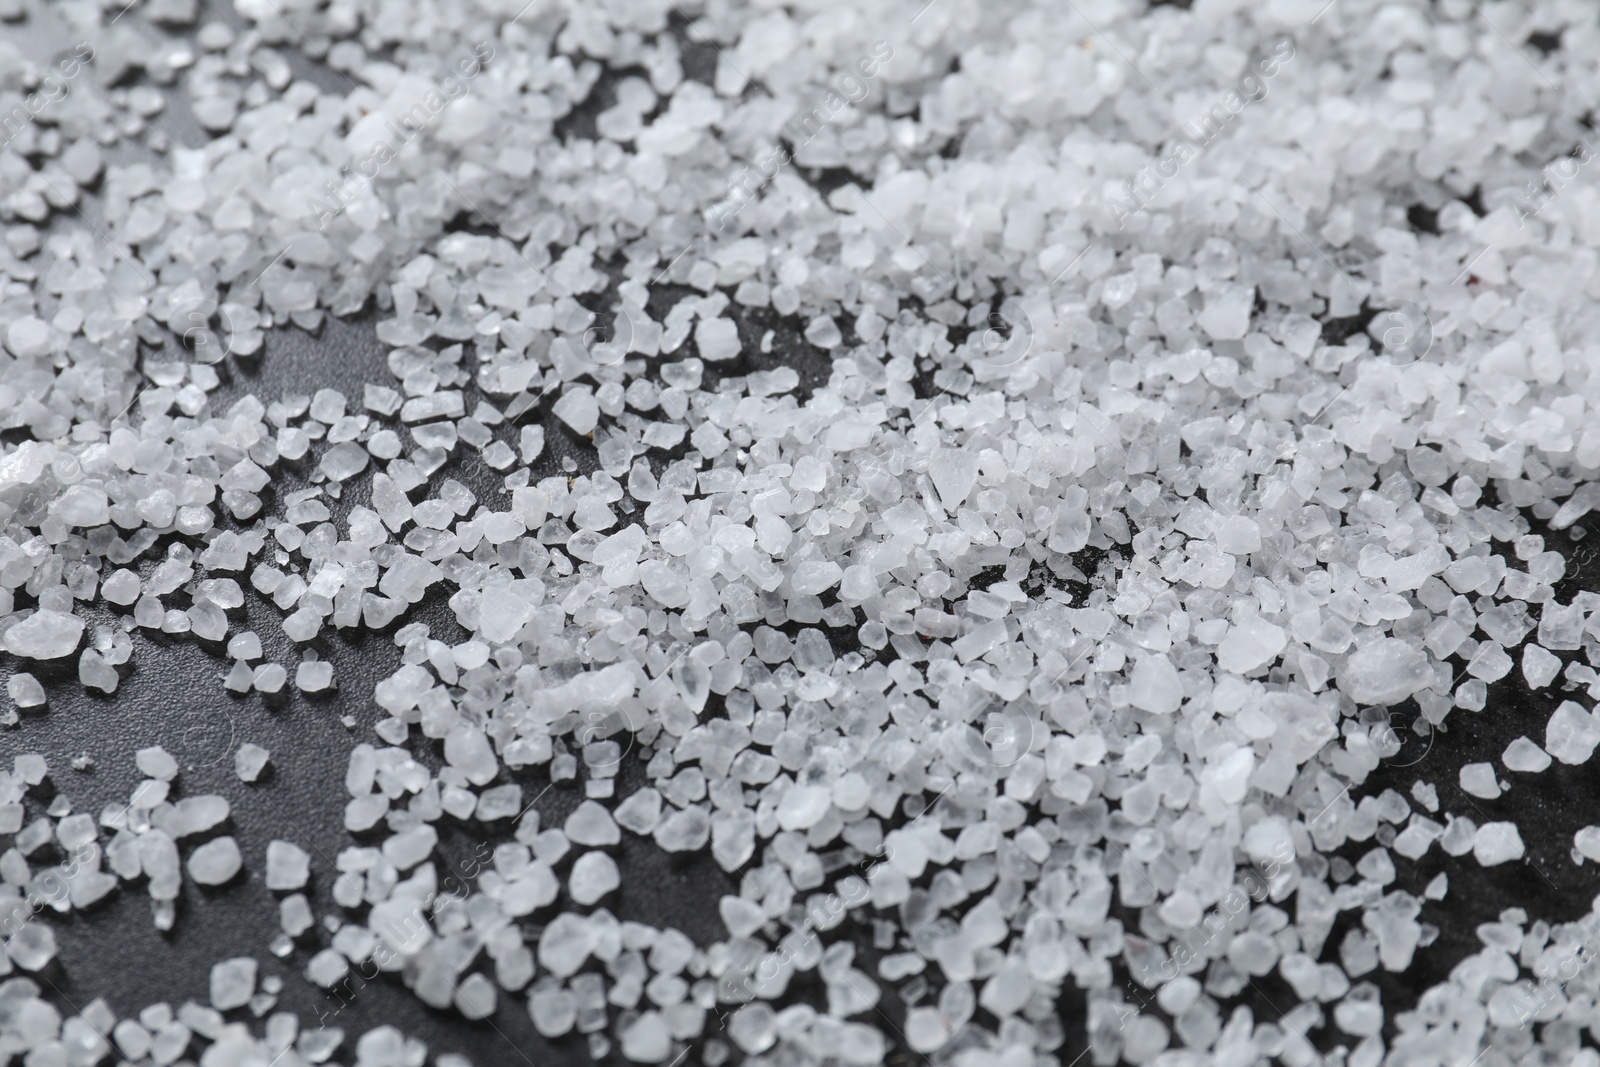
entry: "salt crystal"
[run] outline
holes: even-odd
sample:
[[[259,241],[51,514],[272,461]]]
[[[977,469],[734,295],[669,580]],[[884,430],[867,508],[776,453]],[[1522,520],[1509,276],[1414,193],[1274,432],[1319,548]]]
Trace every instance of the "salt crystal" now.
[[[19,657],[43,660],[60,658],[71,654],[79,646],[85,623],[75,615],[42,608],[8,630],[4,636],[6,650]]]
[[[246,1005],[255,991],[258,963],[253,957],[239,957],[218,962],[210,970],[210,998],[212,1006],[219,1011],[226,1011]]]
[[[1520,736],[1507,746],[1502,756],[1502,761],[1509,770],[1524,773],[1540,773],[1551,765],[1551,757],[1536,744],[1524,736]]]
[[[291,891],[303,888],[309,877],[309,854],[294,844],[280,840],[275,840],[268,843],[266,855],[266,888],[276,891]]]
[[[816,824],[828,811],[831,805],[830,789],[819,786],[795,786],[786,793],[777,810],[778,823],[785,830],[807,829]]]
[[[1587,762],[1600,741],[1600,723],[1596,722],[1594,715],[1572,701],[1563,701],[1552,715],[1546,726],[1544,749],[1552,756],[1564,764],[1575,765]]]
[[[1397,638],[1380,638],[1359,647],[1348,655],[1338,674],[1340,689],[1361,705],[1391,705],[1399,703],[1433,682],[1433,673],[1422,650]]]
[[[569,892],[573,900],[580,905],[592,905],[617,888],[622,883],[615,861],[603,852],[589,852],[579,857],[573,868],[569,882]]]
[[[242,867],[242,858],[234,838],[223,836],[197,847],[188,859],[187,868],[190,876],[197,884],[211,886],[221,885],[231,880]]]
[[[621,839],[620,832],[609,811],[601,805],[592,800],[585,800],[568,816],[563,828],[567,838],[576,844],[592,847],[605,847],[617,844]]]
[[[140,772],[147,777],[169,782],[176,776],[178,771],[177,761],[159,745],[137,751],[136,756],[136,764]]]
[[[671,1052],[672,1036],[663,1017],[654,1010],[642,1013],[622,1034],[621,1044],[623,1055],[629,1060],[639,1063],[661,1063],[667,1060]]]
[[[46,693],[41,683],[31,674],[24,672],[16,672],[7,682],[8,695],[17,707],[25,709],[43,706],[46,702]]]
[[[256,782],[270,760],[269,750],[253,743],[247,742],[240,746],[235,755],[235,771],[240,780],[246,782]]]
[[[1493,765],[1488,763],[1471,763],[1463,766],[1460,771],[1460,787],[1470,795],[1484,799],[1497,799],[1501,794],[1501,789],[1496,777]]]
[[[1541,689],[1550,684],[1561,669],[1561,660],[1537,644],[1530,643],[1524,647],[1521,666],[1524,677],[1529,687],[1535,690]]]
[[[1526,852],[1515,822],[1489,822],[1479,827],[1474,835],[1472,849],[1475,858],[1482,867],[1494,866],[1522,858]]]

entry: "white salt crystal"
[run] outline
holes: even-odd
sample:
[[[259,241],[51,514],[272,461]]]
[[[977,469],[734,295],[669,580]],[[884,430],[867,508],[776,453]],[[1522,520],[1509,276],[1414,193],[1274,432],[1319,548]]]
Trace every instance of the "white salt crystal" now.
[[[82,620],[68,613],[47,609],[40,609],[8,630],[5,635],[5,649],[18,657],[43,660],[60,658],[71,654],[78,647],[85,625]]]
[[[644,787],[632,794],[617,807],[615,814],[615,822],[622,827],[636,834],[645,835],[652,833],[659,822],[662,808],[662,799],[660,793],[652,787]]]
[[[1540,773],[1549,767],[1552,761],[1546,752],[1525,736],[1520,736],[1507,746],[1502,756],[1502,761],[1509,770],[1525,773]]]
[[[31,673],[17,672],[11,676],[7,684],[8,695],[16,706],[24,709],[42,706],[46,703],[46,694],[42,685]]]
[[[327,661],[303,661],[297,666],[295,682],[298,689],[305,692],[322,692],[333,686],[334,672],[332,663]]]
[[[187,865],[189,876],[198,884],[212,886],[221,885],[232,879],[242,867],[242,859],[238,846],[232,837],[223,836],[202,844],[191,853]]]
[[[253,957],[239,957],[218,962],[210,970],[210,998],[212,1006],[219,1011],[226,1011],[246,1005],[255,991],[258,963]]]
[[[153,746],[139,750],[136,754],[136,764],[140,772],[147,777],[164,781],[171,781],[178,773],[178,762],[160,746]]]
[[[1481,866],[1493,866],[1522,858],[1525,853],[1524,846],[1515,822],[1490,822],[1479,827],[1473,838],[1472,850],[1475,858]]]
[[[491,981],[481,973],[472,973],[465,977],[455,991],[453,1002],[457,1010],[468,1020],[479,1020],[488,1018],[494,1014],[497,1002],[497,996],[495,988]]]
[[[270,751],[254,743],[246,742],[240,746],[235,755],[235,768],[237,776],[244,782],[256,782],[270,760]]]
[[[736,325],[732,320],[720,318],[702,318],[696,325],[694,337],[696,348],[701,358],[709,362],[719,362],[731,359],[739,354],[740,346]]]
[[[1130,680],[1128,693],[1130,702],[1137,708],[1154,713],[1170,714],[1179,710],[1183,697],[1182,683],[1176,669],[1165,655],[1146,655],[1136,662]]]
[[[1600,741],[1600,726],[1593,714],[1569,699],[1560,704],[1547,723],[1544,748],[1552,756],[1564,764],[1575,765],[1587,762]]]
[[[663,1017],[656,1011],[645,1011],[622,1033],[621,1044],[623,1055],[629,1060],[639,1063],[662,1063],[668,1059],[672,1045],[672,1035]]]
[[[1338,674],[1339,688],[1359,704],[1374,705],[1391,705],[1401,702],[1432,683],[1433,675],[1426,654],[1418,647],[1396,638],[1384,637],[1360,646],[1348,655]]]
[[[1594,826],[1587,826],[1578,830],[1574,837],[1574,846],[1578,852],[1591,861],[1600,861],[1600,827]]]
[[[280,840],[273,840],[268,844],[266,856],[266,886],[269,890],[280,891],[298,890],[304,887],[309,877],[309,854],[294,844]]]
[[[785,830],[795,830],[808,829],[822,819],[831,807],[831,794],[829,789],[821,786],[795,786],[786,793],[778,805],[777,814],[778,823]]]
[[[584,800],[566,819],[563,829],[567,838],[575,844],[591,847],[605,847],[617,844],[621,839],[620,831],[608,810],[593,800]]]
[[[1521,669],[1528,686],[1535,690],[1541,689],[1550,684],[1561,670],[1561,660],[1538,644],[1530,643],[1524,647]]]
[[[588,852],[579,857],[574,865],[569,881],[569,892],[573,900],[580,905],[593,905],[620,885],[620,875],[615,862],[610,856],[602,852]]]
[[[1459,778],[1461,788],[1470,795],[1484,799],[1497,799],[1502,793],[1492,764],[1479,762],[1465,765],[1461,768]]]
[[[1197,318],[1199,325],[1213,338],[1219,340],[1238,340],[1243,338],[1248,330],[1255,296],[1253,287],[1243,286],[1225,286],[1207,298],[1206,305]]]
[[[587,435],[593,432],[598,423],[600,409],[593,393],[586,388],[578,387],[567,390],[552,407],[552,413],[562,420],[577,435]]]

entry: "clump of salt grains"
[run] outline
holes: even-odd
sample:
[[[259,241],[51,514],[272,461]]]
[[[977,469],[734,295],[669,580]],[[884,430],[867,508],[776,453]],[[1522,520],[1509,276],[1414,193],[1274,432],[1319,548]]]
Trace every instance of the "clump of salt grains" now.
[[[578,13],[422,2],[399,18],[365,4],[282,14],[255,3],[179,42],[144,46],[141,18],[192,23],[187,4],[159,3],[91,33],[97,58],[60,110],[24,127],[1,168],[0,587],[6,724],[52,712],[36,663],[76,657],[80,685],[113,694],[155,631],[226,649],[221,686],[278,700],[337,689],[339,665],[308,650],[326,632],[394,626],[401,665],[372,692],[380,723],[349,755],[343,841],[239,847],[223,796],[180,795],[179,759],[152,745],[131,796],[91,817],[58,797],[34,814],[45,761],[27,755],[0,776],[1,973],[39,971],[58,956],[50,919],[143,879],[159,927],[177,928],[180,884],[275,895],[282,922],[268,953],[219,961],[202,1005],[66,1009],[25,975],[0,983],[0,1047],[45,1063],[100,1058],[328,1062],[344,1033],[271,1012],[285,973],[327,988],[375,964],[429,1005],[475,1020],[523,1013],[541,1036],[632,1060],[882,1063],[893,1045],[962,1063],[1096,1062],[1470,1062],[1538,1018],[1593,1014],[1591,969],[1551,990],[1547,955],[1580,952],[1597,917],[1554,927],[1512,908],[1479,931],[1486,948],[1412,1006],[1382,1003],[1367,973],[1404,970],[1433,941],[1442,874],[1419,899],[1393,883],[1432,848],[1489,867],[1524,859],[1518,826],[1448,810],[1436,793],[1362,790],[1399,741],[1388,708],[1413,702],[1426,729],[1490,708],[1487,686],[1510,675],[1564,693],[1552,715],[1491,761],[1451,769],[1469,797],[1517,796],[1517,777],[1593,756],[1599,595],[1554,596],[1566,562],[1528,523],[1566,537],[1600,502],[1586,325],[1598,194],[1555,177],[1535,209],[1516,199],[1528,159],[1565,159],[1583,107],[1554,86],[1586,83],[1597,55],[1518,56],[1467,4],[1278,3],[994,13],[962,0],[816,11],[730,6],[675,26],[666,2]],[[254,357],[270,328],[312,329],[371,303],[392,376],[359,391],[216,401],[216,359]],[[625,836],[711,857],[730,877],[717,944],[616,917]],[[1163,182],[1175,122],[1227,114],[1229,128]],[[180,91],[212,141],[175,149],[145,123]],[[353,1044],[357,1065],[421,1064],[422,1045],[382,1026]],[[740,328],[759,307],[790,323],[808,378]],[[589,137],[551,122],[592,90],[599,60],[616,84]],[[493,865],[446,880],[439,829],[476,836]],[[1298,998],[1280,1020],[1258,1022],[1239,994],[1274,973]],[[295,80],[280,48],[303,47],[350,79],[347,94]],[[555,826],[536,807],[543,780],[583,790],[583,803]],[[238,625],[247,595],[282,612],[270,642]],[[234,756],[243,805],[270,755],[249,743]],[[169,89],[102,90],[96,77],[133,67]],[[424,600],[450,606],[452,635],[406,618]],[[187,339],[188,363],[138,356],[172,332]],[[825,194],[807,183],[814,168],[844,168],[857,180]],[[545,447],[559,432],[588,460],[561,469]],[[685,52],[715,42],[714,72],[693,80]],[[139,137],[140,161],[108,163],[100,145]],[[1087,1020],[1058,1014],[1068,985],[1088,991]],[[108,228],[85,228],[69,207],[92,194]],[[779,135],[795,165],[751,171]],[[620,795],[617,770],[633,759],[650,784]],[[1264,93],[1229,93],[1276,54]],[[789,985],[814,972],[823,996],[802,1002]],[[906,1005],[903,1032],[882,1025],[888,997]],[[1595,830],[1583,828],[1573,856],[1600,859]],[[1367,334],[1329,327],[1382,308]]]

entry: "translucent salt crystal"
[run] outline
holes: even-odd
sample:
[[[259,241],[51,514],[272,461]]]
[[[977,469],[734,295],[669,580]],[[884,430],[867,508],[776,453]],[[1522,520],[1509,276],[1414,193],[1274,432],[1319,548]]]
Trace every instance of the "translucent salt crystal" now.
[[[1565,764],[1575,765],[1587,762],[1600,741],[1600,724],[1592,714],[1573,701],[1563,701],[1552,715],[1546,726],[1544,749],[1554,758]]]
[[[237,660],[255,660],[261,658],[263,651],[259,636],[253,631],[247,630],[234,635],[227,644],[227,652],[230,657]]]
[[[140,772],[147,777],[164,781],[169,781],[176,777],[178,770],[177,761],[160,746],[152,746],[139,750],[136,754],[136,765]]]
[[[814,595],[822,593],[838,584],[844,573],[838,563],[829,560],[803,562],[797,565],[791,580],[793,591],[799,595]]]
[[[568,390],[552,407],[552,413],[568,426],[575,433],[581,436],[591,434],[597,425],[600,411],[594,394],[587,389],[581,387]]]
[[[739,354],[741,348],[736,325],[732,320],[721,318],[703,318],[696,324],[694,335],[696,348],[701,359],[710,362],[720,362],[732,359]]]
[[[1434,679],[1426,653],[1419,647],[1397,638],[1381,638],[1358,647],[1347,656],[1338,673],[1339,689],[1361,705],[1389,705],[1396,704],[1431,684]]]
[[[246,742],[240,746],[235,755],[235,771],[240,780],[246,782],[256,782],[270,760],[270,751],[254,743]]]
[[[224,884],[235,876],[242,867],[242,858],[234,838],[224,836],[202,844],[192,852],[186,865],[190,876],[197,884],[213,886]]]
[[[587,906],[592,905],[620,886],[620,875],[615,861],[608,855],[602,852],[587,852],[576,861],[569,879],[569,894],[576,903]]]
[[[464,723],[450,731],[445,740],[444,753],[446,761],[465,776],[470,783],[481,785],[491,781],[499,770],[492,746],[483,731]]]
[[[734,937],[748,937],[765,925],[768,919],[766,912],[757,904],[735,895],[725,895],[721,898],[719,909],[722,920]]]
[[[662,1063],[668,1059],[672,1045],[672,1035],[662,1015],[654,1011],[645,1011],[621,1034],[621,1050],[626,1058],[637,1063]]]
[[[529,1014],[536,1030],[544,1037],[558,1037],[570,1032],[576,1020],[576,1003],[571,993],[561,988],[546,988],[537,990],[529,998]]]
[[[68,613],[47,609],[40,609],[7,631],[4,638],[6,650],[19,657],[43,660],[60,658],[69,655],[78,647],[85,625],[82,619]]]
[[[288,677],[286,668],[279,664],[269,663],[256,667],[253,673],[252,684],[257,691],[268,694],[280,692],[286,682]]]
[[[332,687],[334,676],[333,663],[326,661],[304,661],[297,666],[295,682],[298,689],[305,692],[322,692]]]
[[[176,806],[180,824],[176,828],[178,836],[187,836],[205,832],[220,824],[229,817],[231,809],[226,799],[213,793],[180,799]]]
[[[122,606],[130,605],[136,602],[140,595],[140,580],[132,570],[119,569],[105,579],[101,584],[101,593],[107,601]]]
[[[594,947],[594,932],[587,917],[574,913],[564,912],[551,921],[540,936],[538,948],[539,962],[544,969],[560,977],[569,977],[581,967]]]
[[[633,793],[616,808],[615,822],[620,826],[636,834],[645,835],[652,833],[659,822],[662,808],[662,798],[660,793],[652,787],[644,787]]]
[[[842,333],[833,318],[823,313],[809,321],[804,332],[805,340],[818,348],[831,349],[838,347],[843,341]]]
[[[1446,873],[1441,873],[1432,879],[1424,889],[1424,895],[1427,900],[1438,901],[1444,899],[1448,892],[1448,877]]]
[[[575,844],[591,847],[604,847],[618,844],[621,839],[620,832],[608,809],[593,800],[584,800],[567,818],[563,827],[566,837]]]
[[[304,887],[309,877],[309,854],[294,844],[279,839],[269,842],[266,855],[266,888],[276,891],[293,891]]]
[[[284,898],[280,904],[280,927],[284,933],[291,937],[298,937],[311,927],[314,921],[309,902],[303,894],[296,893]]]
[[[1524,736],[1520,736],[1507,746],[1502,756],[1502,761],[1509,770],[1524,773],[1540,773],[1549,767],[1552,761],[1549,755],[1535,743]]]
[[[705,847],[710,837],[711,827],[709,818],[697,809],[691,808],[687,810],[670,812],[655,829],[653,838],[657,846],[668,852],[693,851]]]
[[[857,811],[865,807],[871,796],[871,787],[862,774],[852,771],[843,775],[833,784],[832,791],[833,802],[837,807],[846,812]]]
[[[345,957],[336,950],[329,948],[316,953],[307,963],[304,973],[307,980],[324,989],[331,988],[345,978],[349,971],[349,966]]]
[[[1494,866],[1522,858],[1526,852],[1515,822],[1489,822],[1479,827],[1474,835],[1472,849],[1475,858],[1482,867]]]
[[[1170,714],[1177,711],[1183,699],[1182,683],[1177,671],[1165,655],[1149,655],[1139,659],[1134,668],[1130,679],[1128,697],[1133,706],[1142,710],[1162,714]]]
[[[797,830],[808,829],[820,821],[831,807],[831,791],[825,786],[795,786],[786,793],[777,810],[778,823],[785,830]]]
[[[33,675],[25,672],[17,672],[11,676],[7,684],[8,695],[16,706],[24,709],[42,706],[46,703],[46,694],[43,686]]]
[[[12,962],[25,971],[37,972],[47,966],[57,953],[57,946],[54,931],[39,921],[25,924],[11,936],[6,946],[6,952]]]
[[[368,465],[368,454],[365,448],[354,442],[346,441],[335,445],[324,454],[318,468],[332,481],[341,482],[359,474]]]
[[[422,825],[393,835],[386,840],[382,848],[384,857],[399,870],[408,870],[427,859],[437,845],[438,837],[437,831],[430,825]]]
[[[252,957],[240,957],[222,961],[212,966],[210,974],[210,998],[212,1006],[219,1011],[226,1011],[246,1005],[255,991],[258,963]]]
[[[1243,674],[1248,673],[1273,661],[1286,646],[1287,638],[1282,628],[1253,614],[1241,619],[1232,626],[1217,648],[1217,663],[1223,670]]]
[[[462,980],[455,992],[453,1000],[456,1010],[469,1020],[478,1020],[488,1018],[494,1014],[497,1002],[497,992],[491,980],[481,973],[472,973]]]
[[[1524,647],[1521,665],[1523,675],[1529,687],[1535,690],[1541,689],[1550,684],[1561,670],[1561,660],[1538,644],[1530,643]]]
[[[108,693],[114,692],[119,685],[119,677],[114,667],[108,663],[101,653],[93,649],[87,649],[81,655],[79,665],[79,680],[85,687],[96,688]]]
[[[1249,286],[1230,286],[1223,287],[1207,297],[1206,306],[1197,317],[1198,324],[1215,340],[1238,340],[1244,338],[1248,330],[1255,297],[1254,288]]]
[[[1464,765],[1460,771],[1459,780],[1461,788],[1470,795],[1484,799],[1497,799],[1501,794],[1501,789],[1497,780],[1493,764],[1480,762]]]
[[[759,1055],[772,1047],[777,1039],[776,1014],[768,1004],[756,1002],[746,1005],[738,1010],[727,1024],[728,1034],[740,1048],[750,1055]]]

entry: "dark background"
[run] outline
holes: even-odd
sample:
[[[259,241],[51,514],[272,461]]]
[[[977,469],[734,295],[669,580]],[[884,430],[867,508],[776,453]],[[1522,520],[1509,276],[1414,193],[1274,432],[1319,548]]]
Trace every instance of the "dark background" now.
[[[51,779],[30,797],[30,820],[59,792],[85,812],[125,799],[137,779],[134,752],[159,743],[182,764],[176,796],[221,793],[233,806],[233,818],[206,837],[230,832],[245,854],[245,871],[227,886],[204,890],[185,879],[175,930],[155,931],[143,885],[125,885],[85,914],[49,918],[61,943],[60,960],[41,976],[66,1011],[103,996],[121,1017],[159,1000],[205,1002],[209,967],[229,955],[252,955],[286,982],[278,1003],[312,1027],[320,1014],[349,1035],[338,1059],[349,1060],[356,1036],[385,1022],[430,1043],[430,1053],[462,1052],[479,1065],[591,1062],[585,1038],[574,1035],[551,1044],[534,1033],[523,996],[501,993],[497,1014],[480,1024],[425,1007],[392,975],[336,997],[294,975],[330,939],[321,917],[343,913],[330,899],[334,856],[352,841],[342,824],[343,776],[349,750],[382,715],[369,698],[374,684],[400,664],[392,631],[420,619],[446,643],[465,638],[439,591],[383,633],[325,630],[310,646],[336,666],[337,693],[298,694],[291,681],[300,650],[281,634],[282,613],[242,581],[247,605],[230,613],[230,634],[254,628],[271,660],[290,666],[291,682],[277,698],[231,695],[220,682],[229,664],[219,644],[140,631],[117,693],[107,696],[78,685],[75,659],[28,667],[46,683],[51,703],[0,734],[0,755],[41,751],[51,762]],[[1451,877],[1449,897],[1425,904],[1421,918],[1439,933],[1404,976],[1379,971],[1357,979],[1381,986],[1390,1036],[1395,1015],[1479,946],[1475,928],[1513,905],[1556,923],[1584,915],[1600,883],[1570,858],[1573,831],[1600,818],[1594,770],[1557,764],[1541,775],[1514,775],[1499,765],[1501,751],[1519,734],[1542,743],[1544,723],[1564,694],[1561,679],[1539,694],[1527,691],[1518,669],[1493,686],[1484,712],[1452,711],[1444,731],[1427,738],[1407,729],[1416,708],[1396,708],[1405,747],[1352,793],[1357,798],[1392,788],[1407,798],[1418,779],[1436,784],[1443,814],[1517,821],[1528,850],[1526,861],[1487,870],[1435,847],[1416,864],[1400,860],[1397,886],[1417,894],[1441,870]],[[268,332],[263,355],[224,361],[212,413],[252,392],[264,402],[329,386],[357,403],[364,383],[390,380],[372,309],[348,320],[330,319],[315,336],[293,328]],[[667,856],[649,841],[626,834],[619,855],[624,884],[606,903],[619,917],[683,930],[703,946],[726,935],[716,911],[716,899],[738,887],[707,855]],[[262,885],[266,844],[278,837],[313,853],[312,904],[318,923],[283,961],[267,950],[278,929],[277,898]],[[750,355],[718,369],[731,375],[788,364],[800,371],[802,397],[828,377],[828,358],[801,339],[803,324],[764,310],[746,313],[739,330],[749,352],[767,328],[777,331],[770,355]],[[594,469],[592,445],[549,416],[547,401],[517,421],[543,420],[548,440],[532,478]],[[517,776],[548,826],[559,824],[583,796],[578,782],[555,786],[540,771]],[[1600,587],[1600,562],[1593,547],[1563,534],[1547,535],[1547,546],[1567,553],[1571,564],[1557,596]],[[493,509],[508,506],[499,478],[464,447],[431,484],[456,476]],[[1513,787],[1495,802],[1471,798],[1456,785],[1461,764],[1493,762]],[[1230,1002],[1251,1004],[1258,1021],[1273,1020],[1297,1002],[1284,983],[1267,978]],[[1068,1064],[1085,1049],[1083,994],[1068,986],[1060,1006],[1066,1035],[1057,1055]],[[871,1020],[895,1039],[890,1063],[924,1062],[898,1039],[905,1004],[886,982],[883,999]],[[468,860],[480,829],[464,830],[442,818],[441,880]],[[205,142],[177,91],[154,124],[180,145]],[[557,127],[565,137],[593,136],[593,116],[609,105],[612,76]],[[237,781],[232,753],[247,740],[272,750],[272,766],[253,787]],[[305,485],[316,451],[301,464],[279,465],[261,514],[272,515],[281,496]],[[678,22],[687,75],[709,82],[716,53]],[[0,38],[62,45],[58,29],[33,16],[0,26]],[[299,75],[337,92],[349,88],[342,77],[292,49],[283,49]],[[854,937],[861,969],[876,974],[870,923],[859,921],[829,935]],[[628,758],[619,777],[618,799],[645,783],[642,762]],[[1343,914],[1321,957],[1337,961],[1339,941],[1361,916]],[[660,314],[687,291],[671,285],[654,287],[652,313]],[[793,983],[789,997],[823,1003],[814,975]],[[334,510],[338,519],[369,490],[357,477]],[[242,25],[226,3],[206,2],[202,17]],[[1352,1040],[1333,1031],[1330,1026],[1310,1036],[1322,1051]],[[163,350],[145,349],[147,361],[186,358],[173,340]],[[439,766],[433,742],[412,741],[417,758]],[[1119,962],[1117,980],[1132,1000],[1152,998],[1129,984]],[[145,571],[164,556],[165,541],[138,561]],[[1086,552],[1085,574],[1116,562]],[[1352,863],[1375,845],[1371,841],[1341,850]],[[95,760],[86,773],[69,768],[80,752]],[[85,610],[91,619],[112,620],[104,603]],[[15,661],[0,653],[0,677],[17,668]],[[121,145],[108,155],[123,160],[140,149]],[[720,1033],[716,1014],[707,1014],[706,1035]],[[808,174],[820,184],[836,184],[838,174]],[[848,631],[831,634],[841,652],[849,645]],[[459,226],[479,229],[483,221],[462,217]],[[1116,909],[1130,930],[1138,916]],[[143,83],[136,69],[118,84]],[[139,21],[153,37],[169,32]],[[184,842],[185,857],[203,837]],[[614,1049],[603,1062],[624,1062]]]

